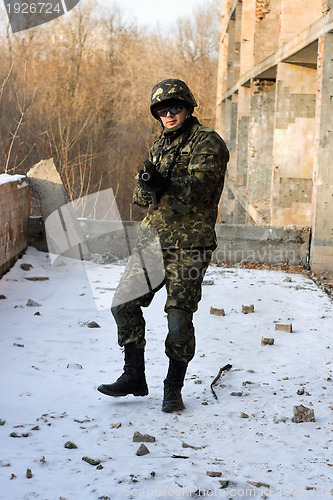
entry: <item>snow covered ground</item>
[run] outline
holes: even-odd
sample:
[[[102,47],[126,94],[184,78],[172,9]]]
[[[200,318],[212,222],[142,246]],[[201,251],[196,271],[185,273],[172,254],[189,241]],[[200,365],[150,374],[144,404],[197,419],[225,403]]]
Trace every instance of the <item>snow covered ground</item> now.
[[[116,399],[101,395],[96,390],[98,384],[112,382],[121,372],[123,361],[122,353],[116,342],[116,329],[108,309],[113,291],[123,267],[115,264],[100,265],[94,271],[92,291],[86,274],[51,266],[48,255],[30,249],[0,281],[0,309],[1,327],[0,473],[0,498],[4,500],[64,500],[191,497],[230,498],[269,498],[310,497],[331,498],[333,469],[332,318],[332,301],[305,276],[265,270],[209,267],[199,309],[195,316],[197,343],[196,357],[189,366],[183,393],[186,410],[178,414],[161,413],[162,387],[167,368],[164,346],[166,319],[163,308],[166,293],[161,290],[145,313],[147,324],[146,370],[150,394],[143,398],[128,397]],[[293,423],[293,406],[302,404],[314,410],[316,422]],[[132,441],[135,431],[153,436],[157,440],[145,443],[150,452],[144,456],[135,455],[140,443]],[[214,398],[210,385],[220,369],[229,362],[233,367],[221,377],[215,388],[218,399]],[[275,331],[275,323],[293,324],[293,332]],[[225,309],[225,317],[210,314],[210,306]],[[242,305],[254,304],[254,314],[242,314]],[[261,336],[275,339],[273,345],[261,345]],[[33,265],[27,272],[20,267],[23,263]],[[97,322],[100,328],[90,328],[88,322]],[[74,443],[78,448],[65,448],[67,442]],[[86,462],[83,457],[96,460],[95,465]],[[27,305],[29,298],[41,305]],[[29,277],[50,279],[30,281]]]

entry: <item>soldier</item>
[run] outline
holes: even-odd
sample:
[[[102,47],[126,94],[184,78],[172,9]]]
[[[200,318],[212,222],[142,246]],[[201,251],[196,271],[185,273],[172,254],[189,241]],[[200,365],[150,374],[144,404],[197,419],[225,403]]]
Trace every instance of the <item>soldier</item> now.
[[[149,306],[155,293],[165,284],[167,292],[165,310],[167,314],[168,330],[165,342],[165,351],[169,361],[169,367],[164,383],[164,394],[162,411],[172,412],[184,409],[181,393],[188,364],[195,354],[195,337],[192,319],[201,298],[202,281],[216,246],[215,226],[219,200],[222,192],[226,167],[229,159],[229,152],[222,138],[213,130],[200,124],[192,114],[197,103],[186,83],[177,79],[166,79],[154,86],[152,90],[150,107],[153,117],[161,122],[162,132],[151,148],[149,158],[144,162],[146,171],[140,170],[133,200],[139,206],[148,207],[148,212],[141,224],[136,256],[131,257],[115,293],[111,309],[118,328],[118,344],[124,348],[125,360],[124,371],[114,384],[104,384],[98,387],[99,392],[111,396],[124,396],[130,394],[141,397],[148,394],[144,365],[145,323],[141,308]],[[164,274],[162,284],[148,278],[141,252],[150,242],[149,231],[155,231],[159,237]],[[158,252],[153,250],[150,268],[158,267]],[[141,286],[143,279],[148,279],[149,288]]]

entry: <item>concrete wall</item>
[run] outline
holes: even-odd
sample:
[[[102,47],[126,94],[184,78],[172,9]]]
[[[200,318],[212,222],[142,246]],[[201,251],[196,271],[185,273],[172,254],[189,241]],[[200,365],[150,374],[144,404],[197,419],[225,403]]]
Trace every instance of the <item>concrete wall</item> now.
[[[260,200],[270,199],[272,176],[272,162],[274,127],[275,103],[275,81],[253,79],[251,87],[251,106],[249,132],[249,136],[248,153],[249,157],[248,162],[247,185],[247,199],[248,203]]]
[[[310,232],[308,228],[284,228],[280,227],[216,224],[216,230],[218,245],[213,258],[221,261],[233,263],[239,263],[243,261],[262,263],[273,265],[285,264],[298,265],[304,265],[308,263],[309,239]],[[112,253],[117,256],[123,258],[128,256],[130,251],[134,249],[139,230],[139,222],[123,222],[123,228],[119,230],[119,222],[90,220],[82,218],[80,225],[83,232],[89,236],[87,244],[93,254],[98,254],[102,255]],[[41,221],[37,218],[31,218],[29,225],[30,239],[31,243],[40,247],[40,241]]]
[[[234,263],[238,263],[244,260],[248,262],[262,263],[272,265],[288,264],[293,265],[306,265],[309,258],[309,239],[310,233],[309,228],[291,228],[264,226],[234,225],[217,225],[216,230],[218,241],[218,246],[214,254],[214,258],[221,261]]]
[[[293,0],[292,2],[289,0],[282,0],[281,7],[280,32],[280,44],[288,41],[308,26],[314,22],[322,15],[322,0]]]
[[[255,14],[256,20],[255,26],[254,49],[254,60],[255,64],[265,59],[277,50],[279,45],[279,29],[281,5],[281,0],[256,0],[256,10]]]
[[[0,177],[0,278],[12,266],[27,245],[28,223],[28,218],[30,214],[30,204],[31,194],[30,187],[25,179],[20,176],[10,176],[6,174],[1,174]]]
[[[279,63],[277,71],[276,120],[274,135],[274,162],[272,196],[272,215],[271,224],[276,225],[285,225],[290,224],[311,225],[312,209],[312,183],[314,152],[316,97],[316,70],[294,64]]]

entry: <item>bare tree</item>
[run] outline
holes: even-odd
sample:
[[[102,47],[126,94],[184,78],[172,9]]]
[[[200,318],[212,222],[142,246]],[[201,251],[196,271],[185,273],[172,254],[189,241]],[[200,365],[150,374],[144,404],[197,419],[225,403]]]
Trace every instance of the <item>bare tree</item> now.
[[[213,125],[215,113],[215,87],[217,76],[217,57],[219,26],[218,0],[211,0],[185,18],[178,19],[176,35],[144,32],[127,16],[120,3],[115,3],[110,10],[102,12],[91,0],[82,2],[66,16],[19,34],[0,33],[0,165],[6,171],[24,173],[35,163],[45,158],[53,157],[71,198],[75,199],[102,189],[113,188],[121,215],[125,219],[131,216],[131,198],[137,172],[148,154],[149,147],[160,130],[160,124],[150,116],[149,105],[151,88],[157,81],[171,77],[178,77],[188,82],[199,103],[197,114],[202,123]],[[133,211],[133,217],[139,217],[138,211]]]

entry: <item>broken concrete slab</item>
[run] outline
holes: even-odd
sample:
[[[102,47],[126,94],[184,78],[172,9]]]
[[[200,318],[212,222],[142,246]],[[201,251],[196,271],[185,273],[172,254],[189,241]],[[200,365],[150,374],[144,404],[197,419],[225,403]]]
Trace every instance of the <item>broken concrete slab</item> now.
[[[293,406],[293,412],[294,416],[291,420],[296,423],[309,422],[315,422],[315,419],[314,410],[301,405],[297,406]]]
[[[79,225],[72,203],[69,202],[61,177],[57,170],[52,158],[47,160],[42,160],[28,171],[27,176],[32,187],[34,195],[40,202],[40,208],[45,225],[48,249],[50,253],[57,255],[64,255],[72,258],[81,260],[90,256],[89,250],[85,241],[85,237]]]
[[[31,168],[27,173],[27,176],[32,187],[34,195],[40,202],[40,207],[43,219],[46,220],[48,216],[52,214],[52,213],[68,203],[67,196],[60,175],[55,166],[52,158],[46,160],[42,160]]]

